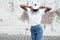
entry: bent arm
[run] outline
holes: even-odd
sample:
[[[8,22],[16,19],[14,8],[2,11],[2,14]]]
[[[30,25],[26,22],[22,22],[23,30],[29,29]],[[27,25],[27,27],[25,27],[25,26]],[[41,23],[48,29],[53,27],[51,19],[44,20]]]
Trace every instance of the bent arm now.
[[[33,9],[32,6],[28,6],[23,4],[24,5],[20,5],[21,8],[27,11],[27,8],[30,8],[32,10]]]
[[[48,7],[46,7],[45,12],[49,12],[52,8]]]
[[[41,9],[45,9],[45,12],[49,12],[52,8],[48,7],[47,7],[42,6],[38,8]]]
[[[29,6],[22,4],[24,5],[20,5],[20,6],[22,9],[27,10],[27,7]]]

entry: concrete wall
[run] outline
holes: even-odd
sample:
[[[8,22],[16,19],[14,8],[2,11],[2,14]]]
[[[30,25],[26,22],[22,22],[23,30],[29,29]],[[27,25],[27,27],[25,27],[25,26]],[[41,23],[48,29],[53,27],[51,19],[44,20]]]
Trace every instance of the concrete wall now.
[[[24,29],[29,28],[29,25],[27,21],[25,21],[25,23],[23,21],[22,22],[20,18],[22,15],[23,14],[23,9],[22,9],[19,7],[19,5],[27,2],[27,0],[0,0],[0,33],[19,34],[19,33],[26,34],[27,33],[28,35],[30,35],[30,31],[27,31]],[[60,31],[59,31],[60,30],[60,23],[59,23],[59,20],[56,22],[57,19],[56,19],[58,16],[56,15],[56,13],[54,14],[54,16],[53,16],[53,20],[51,20],[52,22],[51,24],[45,24],[46,28],[44,29],[44,27],[43,27],[43,30],[44,30],[44,35],[60,35]],[[60,3],[60,0],[57,1],[57,0],[50,0],[48,1],[48,0],[42,0],[43,1],[39,0],[41,3],[43,3],[45,6],[49,6],[52,7],[52,10],[54,11],[60,7],[59,3]],[[52,17],[50,16],[51,19]],[[29,2],[31,2],[30,0]],[[44,3],[45,3],[45,4]],[[47,14],[48,15],[48,14]],[[48,16],[47,16],[48,17]],[[43,26],[44,26],[44,25]]]

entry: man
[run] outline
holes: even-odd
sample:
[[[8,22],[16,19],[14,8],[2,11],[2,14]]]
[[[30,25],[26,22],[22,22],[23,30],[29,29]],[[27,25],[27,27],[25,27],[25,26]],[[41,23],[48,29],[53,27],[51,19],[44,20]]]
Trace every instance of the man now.
[[[30,6],[23,4],[19,6],[26,11],[29,17],[29,23],[31,27],[31,34],[32,40],[41,40],[43,34],[43,30],[40,24],[41,24],[41,21],[42,17],[45,13],[46,12],[50,11],[52,9],[48,7],[39,6],[36,1],[33,1],[31,5],[32,6]]]

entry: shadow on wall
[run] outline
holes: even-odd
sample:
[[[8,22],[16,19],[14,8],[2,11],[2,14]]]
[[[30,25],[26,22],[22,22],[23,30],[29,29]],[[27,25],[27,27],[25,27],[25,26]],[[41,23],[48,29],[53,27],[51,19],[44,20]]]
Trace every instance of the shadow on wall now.
[[[45,13],[45,16],[44,14],[41,22],[41,23],[45,25],[48,24],[52,25],[52,23],[54,19],[53,18],[57,15],[60,20],[60,9],[59,9],[54,12],[49,12]],[[27,13],[25,12],[27,11],[23,11],[23,13],[21,17],[20,18],[24,23],[25,21],[26,19],[29,23],[29,17]],[[56,15],[55,16],[55,14],[56,14]]]
[[[56,16],[54,14],[56,13],[53,12],[49,12],[45,13],[45,14],[42,19],[41,23],[44,24],[50,24],[51,25],[53,21],[53,17]]]
[[[60,8],[56,10],[55,13],[57,14],[58,18],[59,21],[60,19]]]
[[[23,13],[20,18],[24,23],[26,19],[29,23],[29,17],[27,13],[25,12],[27,11],[23,11]]]

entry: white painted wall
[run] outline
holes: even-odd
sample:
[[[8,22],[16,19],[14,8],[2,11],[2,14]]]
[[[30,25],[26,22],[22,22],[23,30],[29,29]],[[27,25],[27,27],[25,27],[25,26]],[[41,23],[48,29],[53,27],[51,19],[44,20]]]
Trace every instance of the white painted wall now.
[[[0,33],[5,33],[14,34],[18,33],[17,34],[21,33],[26,34],[26,29],[25,31],[26,26],[29,26],[28,23],[24,23],[20,20],[19,19],[19,18],[22,14],[23,10],[19,7],[19,5],[27,2],[26,0],[0,0],[0,19],[1,19],[4,21],[2,23],[1,20],[0,21]],[[59,32],[60,28],[60,24],[57,22],[53,22],[54,26],[53,24],[54,30],[57,30],[55,31],[51,31],[51,27],[53,27],[51,25],[47,25],[47,28],[45,29],[44,30],[44,35],[60,35],[60,30]],[[44,2],[43,5],[45,3],[46,6],[49,6],[53,8],[53,10],[55,10],[60,7],[60,3],[59,5],[60,1],[60,0],[58,1],[56,0],[48,0],[50,1],[46,0],[40,0],[40,2]],[[27,31],[27,34],[30,34],[30,31]],[[11,5],[12,2],[14,5]],[[9,11],[13,10],[12,11],[12,12]],[[30,2],[33,0],[29,1]],[[56,1],[56,3],[54,2]],[[56,9],[56,7],[57,7],[57,8]],[[12,10],[12,8],[13,8],[13,9]],[[48,27],[48,26],[49,26],[50,27]]]

